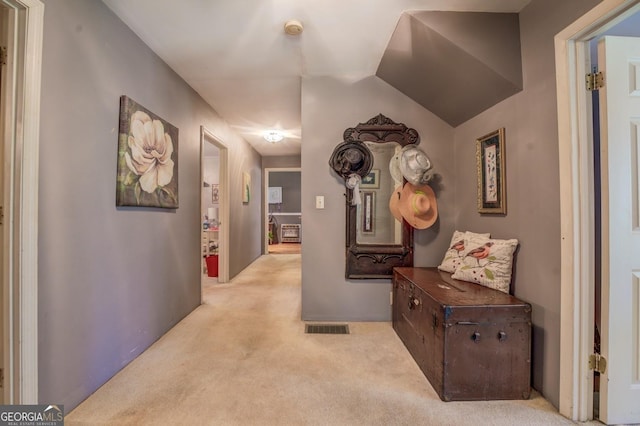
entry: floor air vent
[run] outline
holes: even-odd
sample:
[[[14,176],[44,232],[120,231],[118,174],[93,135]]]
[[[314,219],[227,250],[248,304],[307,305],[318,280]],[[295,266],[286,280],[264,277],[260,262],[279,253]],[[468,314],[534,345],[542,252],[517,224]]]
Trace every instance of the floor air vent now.
[[[347,324],[306,324],[305,333],[310,334],[349,334],[349,328]]]

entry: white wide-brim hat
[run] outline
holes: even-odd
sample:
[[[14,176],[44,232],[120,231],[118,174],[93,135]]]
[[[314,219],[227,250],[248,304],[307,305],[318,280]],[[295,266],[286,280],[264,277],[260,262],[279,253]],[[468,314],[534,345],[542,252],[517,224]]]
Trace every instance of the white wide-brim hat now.
[[[405,147],[401,150],[398,150],[391,158],[389,163],[389,167],[390,173],[396,185],[402,186],[403,180],[403,176],[400,170],[400,158]]]
[[[407,145],[401,150],[399,160],[399,169],[402,175],[411,184],[418,186],[427,184],[431,179],[432,175],[430,171],[432,167],[431,162],[426,153],[416,145]]]

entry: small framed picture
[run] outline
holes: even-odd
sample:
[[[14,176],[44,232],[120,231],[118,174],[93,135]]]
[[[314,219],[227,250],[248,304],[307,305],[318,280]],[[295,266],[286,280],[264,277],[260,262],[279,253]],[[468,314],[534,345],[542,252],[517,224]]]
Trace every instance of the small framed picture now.
[[[219,193],[219,184],[213,184],[211,185],[212,195],[212,203],[218,203],[220,194]]]
[[[380,169],[373,169],[367,175],[363,177],[360,187],[363,188],[369,188],[374,189],[379,188],[380,184],[379,180],[380,178]]]
[[[375,191],[362,191],[362,222],[361,231],[364,233],[374,233],[375,229]]]
[[[282,187],[269,187],[268,190],[268,203],[271,204],[281,204],[282,202]]]
[[[505,129],[501,128],[476,140],[477,178],[477,204],[478,212],[484,214],[506,214],[506,191],[505,170],[506,166],[505,149]]]
[[[250,202],[251,175],[247,172],[243,172],[242,175],[242,201],[245,205],[246,204]]]

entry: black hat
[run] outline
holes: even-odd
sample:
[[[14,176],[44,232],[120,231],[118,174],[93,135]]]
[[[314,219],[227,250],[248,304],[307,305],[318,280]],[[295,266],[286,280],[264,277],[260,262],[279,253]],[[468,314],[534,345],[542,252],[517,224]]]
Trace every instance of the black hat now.
[[[373,163],[373,157],[370,151],[364,143],[355,141],[345,141],[336,146],[331,156],[329,163],[332,168],[341,176],[346,180],[350,174],[356,173],[362,177],[364,177],[370,173]]]

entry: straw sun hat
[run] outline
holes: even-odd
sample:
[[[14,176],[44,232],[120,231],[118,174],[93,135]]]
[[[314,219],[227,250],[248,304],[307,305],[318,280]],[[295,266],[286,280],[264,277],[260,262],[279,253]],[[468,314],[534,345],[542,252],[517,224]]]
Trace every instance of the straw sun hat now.
[[[412,227],[419,229],[426,229],[433,225],[437,219],[438,214],[436,198],[433,189],[428,185],[421,185],[417,186],[407,182],[403,187],[397,187],[390,198],[389,207],[394,217],[401,222],[403,217]]]

